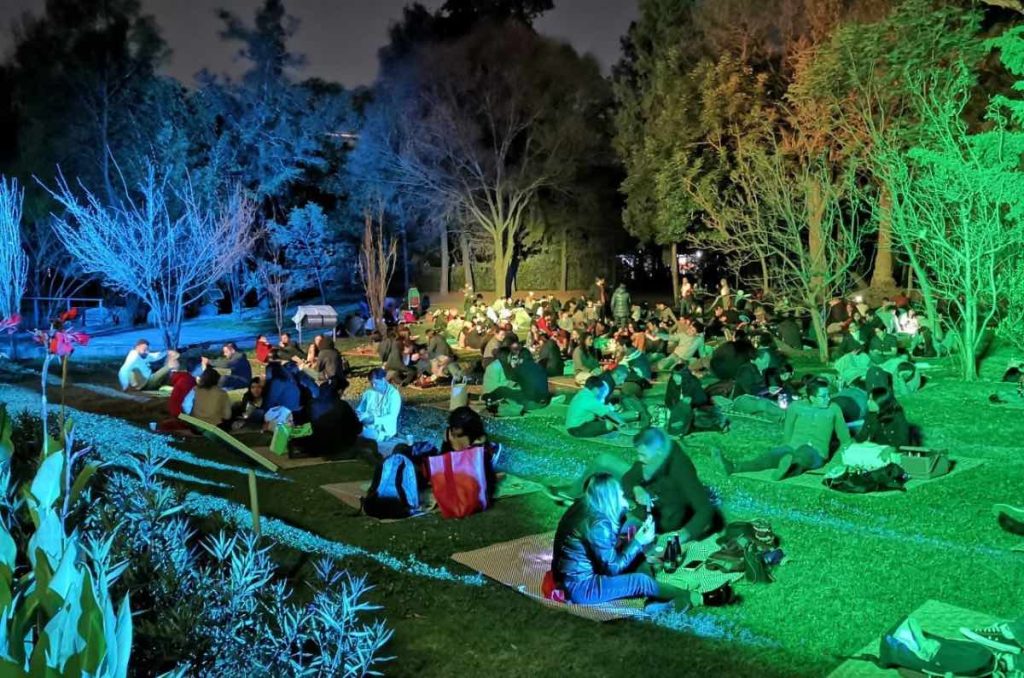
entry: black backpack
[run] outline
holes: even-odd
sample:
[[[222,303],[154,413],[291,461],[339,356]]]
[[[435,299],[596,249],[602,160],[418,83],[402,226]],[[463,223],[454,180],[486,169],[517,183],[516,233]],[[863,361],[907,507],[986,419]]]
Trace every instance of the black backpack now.
[[[366,496],[361,499],[362,510],[366,515],[384,519],[397,519],[409,517],[421,512],[415,467],[413,461],[403,454],[392,454],[378,467]]]

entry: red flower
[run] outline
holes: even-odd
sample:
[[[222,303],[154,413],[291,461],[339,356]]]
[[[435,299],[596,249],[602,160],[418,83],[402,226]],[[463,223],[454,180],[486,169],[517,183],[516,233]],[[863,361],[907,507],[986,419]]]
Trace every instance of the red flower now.
[[[67,311],[63,313],[59,316],[59,322],[64,323],[68,321],[77,319],[78,315],[78,307],[72,307]]]
[[[15,314],[6,319],[0,320],[0,332],[12,333],[16,331],[17,327],[21,320],[19,315]]]
[[[90,336],[83,332],[76,332],[72,331],[66,333],[69,338],[71,342],[82,346],[87,346],[90,339]]]

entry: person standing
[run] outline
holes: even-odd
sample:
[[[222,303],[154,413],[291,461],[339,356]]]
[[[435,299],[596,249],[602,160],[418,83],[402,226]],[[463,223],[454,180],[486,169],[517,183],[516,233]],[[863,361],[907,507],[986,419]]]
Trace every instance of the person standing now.
[[[627,289],[624,283],[620,283],[613,294],[611,301],[613,319],[618,327],[625,327],[629,322],[632,310],[631,298]]]

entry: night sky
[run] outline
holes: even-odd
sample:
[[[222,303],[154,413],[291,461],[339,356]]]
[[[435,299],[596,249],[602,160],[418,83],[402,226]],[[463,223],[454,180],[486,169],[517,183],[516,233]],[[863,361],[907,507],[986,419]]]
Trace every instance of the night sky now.
[[[307,65],[298,75],[302,77],[319,77],[352,87],[372,83],[377,71],[377,50],[387,40],[386,31],[389,23],[401,16],[401,8],[411,0],[286,0],[287,11],[301,21],[291,44],[291,50],[307,55]],[[193,75],[205,66],[213,71],[237,74],[242,68],[233,61],[238,47],[217,38],[221,24],[214,14],[216,9],[225,8],[249,22],[261,0],[142,0],[143,10],[155,16],[173,53],[165,70],[185,83],[191,83]],[[637,0],[555,0],[556,8],[537,21],[537,29],[543,33],[568,40],[580,51],[595,54],[606,73],[620,55],[619,40],[637,14]],[[6,58],[11,48],[10,23],[25,11],[40,12],[45,0],[0,0],[0,53]],[[442,0],[429,0],[422,3],[432,9],[442,4]]]

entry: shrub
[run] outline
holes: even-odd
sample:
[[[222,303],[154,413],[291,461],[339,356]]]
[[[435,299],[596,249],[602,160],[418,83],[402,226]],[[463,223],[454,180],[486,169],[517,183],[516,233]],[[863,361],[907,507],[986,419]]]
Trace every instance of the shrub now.
[[[180,498],[157,477],[163,463],[148,455],[107,476],[90,526],[101,533],[120,520],[127,528],[116,533],[111,549],[115,556],[131,563],[118,585],[131,590],[141,612],[136,621],[135,672],[148,676],[175,669],[180,675],[253,676],[359,676],[374,673],[374,667],[387,660],[380,653],[392,634],[382,622],[363,623],[362,618],[377,608],[363,600],[370,588],[362,578],[351,578],[326,559],[315,564],[316,580],[307,603],[299,602],[297,593],[275,576],[274,562],[253,532],[230,534],[224,531],[202,539],[180,514]]]
[[[98,678],[126,677],[132,638],[132,623],[127,594],[116,608],[108,587],[118,578],[126,564],[113,564],[110,555],[111,539],[84,534],[78,529],[76,506],[97,466],[89,463],[73,474],[87,450],[75,450],[71,422],[64,426],[63,445],[49,445],[30,479],[22,482],[12,481],[11,462],[15,452],[11,447],[11,427],[4,408],[0,404],[0,437],[8,454],[0,465],[0,674],[7,676],[92,676]]]

